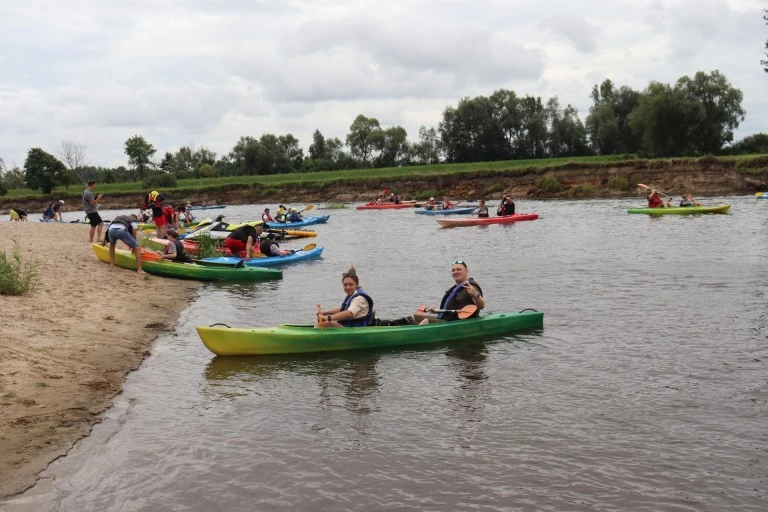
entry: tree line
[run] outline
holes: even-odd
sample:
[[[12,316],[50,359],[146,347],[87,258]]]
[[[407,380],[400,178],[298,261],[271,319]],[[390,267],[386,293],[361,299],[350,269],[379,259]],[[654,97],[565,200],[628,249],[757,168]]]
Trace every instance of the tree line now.
[[[125,141],[126,166],[107,168],[88,165],[84,145],[64,141],[56,156],[38,148],[30,148],[23,168],[5,169],[0,158],[0,168],[3,172],[0,189],[28,187],[50,193],[54,186],[82,183],[90,179],[106,182],[144,181],[148,186],[172,184],[167,180],[351,169],[359,169],[436,164],[617,154],[635,154],[642,158],[728,154],[743,152],[768,152],[768,135],[760,133],[733,144],[733,132],[745,118],[746,113],[742,106],[743,96],[718,70],[708,73],[699,71],[692,77],[682,76],[673,85],[652,81],[642,92],[627,86],[617,86],[609,79],[593,86],[590,96],[592,104],[583,123],[576,108],[569,104],[563,107],[556,96],[543,101],[541,97],[519,95],[512,90],[500,89],[488,96],[464,97],[454,106],[446,106],[437,128],[421,126],[416,141],[409,141],[407,131],[401,126],[382,127],[378,119],[360,114],[354,119],[344,140],[315,131],[306,155],[295,135],[242,136],[227,154],[219,155],[205,147],[187,147],[159,156],[153,145],[139,134]]]

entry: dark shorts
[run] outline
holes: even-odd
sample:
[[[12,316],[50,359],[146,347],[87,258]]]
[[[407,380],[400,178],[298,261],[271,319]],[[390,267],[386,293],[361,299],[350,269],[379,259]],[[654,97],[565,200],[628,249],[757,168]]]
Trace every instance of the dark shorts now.
[[[89,220],[92,227],[95,227],[103,223],[103,221],[100,216],[98,212],[94,212],[92,213],[88,213],[87,216]]]

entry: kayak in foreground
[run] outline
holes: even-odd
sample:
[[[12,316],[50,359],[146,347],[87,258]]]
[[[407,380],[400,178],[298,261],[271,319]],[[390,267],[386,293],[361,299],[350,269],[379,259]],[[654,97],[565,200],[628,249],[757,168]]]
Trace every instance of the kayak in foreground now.
[[[460,208],[440,209],[435,209],[431,210],[423,209],[417,209],[413,212],[417,214],[432,215],[440,215],[463,214],[468,214],[473,212],[477,208],[473,207],[458,207]]]
[[[525,310],[517,313],[495,313],[470,319],[419,325],[355,327],[321,329],[308,325],[280,325],[272,327],[244,328],[230,328],[221,324],[196,327],[200,338],[208,349],[215,354],[224,356],[282,354],[335,351],[365,348],[377,348],[434,343],[488,336],[499,336],[523,329],[543,327],[543,312]]]
[[[538,213],[524,213],[522,214],[516,214],[508,216],[478,218],[480,217],[473,217],[457,219],[435,219],[442,227],[450,227],[471,226],[493,224],[503,224],[512,223],[520,221],[526,221],[538,219]]]
[[[271,256],[267,257],[260,254],[256,257],[252,257],[249,261],[245,261],[241,258],[231,257],[221,257],[205,258],[198,260],[201,265],[232,266],[241,262],[247,267],[272,267],[307,260],[319,258],[322,254],[324,248],[320,246],[307,251],[301,250],[282,256]]]
[[[636,208],[628,209],[627,212],[631,214],[667,215],[686,215],[697,214],[720,213],[726,213],[731,206],[728,204],[720,204],[722,205],[710,206],[673,207],[671,208]]]
[[[276,279],[282,279],[282,270],[253,267],[227,268],[203,266],[192,263],[178,263],[167,261],[150,261],[142,258],[142,268],[146,273],[160,276],[191,280],[206,281],[237,282],[249,282]],[[136,261],[132,252],[118,249],[115,253],[115,265],[132,270],[136,270]],[[109,247],[98,244],[92,244],[93,251],[102,262],[109,263]],[[152,257],[158,258],[154,253],[150,253]]]

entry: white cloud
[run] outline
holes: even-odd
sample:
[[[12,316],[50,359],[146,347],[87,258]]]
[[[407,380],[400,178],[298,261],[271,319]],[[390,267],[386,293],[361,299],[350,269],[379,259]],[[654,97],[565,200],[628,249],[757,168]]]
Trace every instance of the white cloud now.
[[[761,2],[754,0],[705,0],[694,5],[680,0],[595,1],[449,0],[333,0],[274,1],[128,0],[119,3],[84,0],[56,3],[29,0],[0,9],[0,37],[8,51],[0,52],[0,155],[6,163],[22,165],[29,149],[38,146],[55,153],[66,139],[86,145],[90,162],[96,165],[125,165],[124,141],[140,133],[162,153],[185,145],[204,146],[223,155],[243,136],[293,133],[306,149],[315,130],[343,140],[357,114],[378,118],[383,126],[402,125],[414,141],[421,125],[438,127],[443,110],[465,96],[488,95],[498,88],[512,89],[520,95],[558,96],[562,105],[570,103],[586,116],[592,86],[606,79],[641,90],[652,80],[673,82],[682,76],[718,69],[743,93],[747,117],[736,137],[767,130],[768,100],[764,93],[767,77],[759,63],[768,37]]]

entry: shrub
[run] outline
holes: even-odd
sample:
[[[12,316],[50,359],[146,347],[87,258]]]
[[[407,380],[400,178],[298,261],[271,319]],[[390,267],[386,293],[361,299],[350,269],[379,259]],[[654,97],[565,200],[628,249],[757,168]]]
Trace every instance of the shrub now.
[[[626,191],[630,190],[632,188],[629,182],[625,177],[614,176],[609,179],[608,183],[609,187],[617,190]]]
[[[489,196],[497,192],[501,192],[505,189],[504,188],[501,184],[497,183],[493,183],[495,184],[488,185],[484,190],[484,196]]]
[[[211,237],[209,234],[205,233],[198,237],[198,245],[197,258],[200,259],[204,258],[217,257],[221,255],[217,250],[218,246],[217,242],[213,239]]]
[[[571,189],[571,195],[580,197],[591,196],[595,195],[595,189],[591,186],[587,184],[581,184]]]
[[[31,293],[39,287],[40,283],[37,263],[33,260],[26,262],[22,260],[18,244],[14,239],[14,248],[10,259],[5,250],[0,255],[0,294],[9,295],[22,295]]]
[[[539,178],[537,182],[537,187],[541,189],[546,192],[554,193],[560,191],[561,187],[560,183],[554,175],[548,174]]]

